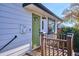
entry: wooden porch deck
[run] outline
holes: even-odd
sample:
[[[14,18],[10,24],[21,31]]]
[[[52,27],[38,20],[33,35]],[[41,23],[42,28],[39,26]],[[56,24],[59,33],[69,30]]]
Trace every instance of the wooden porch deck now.
[[[41,56],[41,49],[39,47],[39,49],[32,51],[32,55],[35,56]],[[50,49],[50,56],[53,56],[52,52],[53,54],[54,52],[54,56],[57,56],[58,51],[55,49],[53,53],[52,49]],[[59,56],[62,56],[63,53],[62,49],[59,49]],[[64,50],[65,54],[64,52],[64,55],[67,56],[67,50]],[[48,54],[44,56],[49,56],[49,51],[48,49],[46,54]]]
[[[27,53],[23,56],[41,56],[41,48],[40,48],[33,50],[32,53],[28,54]],[[59,49],[59,56],[64,56],[62,55],[63,53],[62,49]],[[53,56],[57,56],[57,50],[53,50],[56,51],[54,53],[55,55]],[[67,50],[63,51],[65,52],[64,55],[67,56]],[[51,48],[50,53],[51,51],[50,55],[51,57],[53,52]],[[76,56],[75,55],[73,51],[72,56]],[[49,54],[48,52],[47,56]],[[48,49],[48,51],[49,51],[49,50]]]

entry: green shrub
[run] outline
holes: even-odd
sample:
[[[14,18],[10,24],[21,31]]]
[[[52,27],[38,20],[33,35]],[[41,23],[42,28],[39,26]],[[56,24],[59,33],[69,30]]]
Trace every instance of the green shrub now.
[[[61,33],[64,34],[70,33],[74,33],[74,37],[73,44],[74,51],[75,51],[79,52],[79,29],[74,27],[74,28],[65,27],[63,28],[62,29]]]
[[[78,52],[79,52],[79,29],[74,29],[74,50]]]

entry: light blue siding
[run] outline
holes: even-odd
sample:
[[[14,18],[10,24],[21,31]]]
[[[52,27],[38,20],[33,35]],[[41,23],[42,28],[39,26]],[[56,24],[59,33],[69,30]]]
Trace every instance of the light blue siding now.
[[[2,47],[8,42],[16,35],[17,35],[17,38],[10,44],[1,51],[0,52],[0,53],[3,52],[7,51],[11,49],[13,49],[26,44],[29,43],[30,44],[29,48],[31,51],[31,47],[32,35],[32,13],[27,10],[25,10],[22,6],[22,4],[16,4],[12,3],[11,5],[11,3],[7,4],[9,3],[2,4],[1,2],[0,7],[0,49]],[[24,34],[21,34],[20,30],[21,32],[20,25],[24,25],[26,28],[26,30]]]

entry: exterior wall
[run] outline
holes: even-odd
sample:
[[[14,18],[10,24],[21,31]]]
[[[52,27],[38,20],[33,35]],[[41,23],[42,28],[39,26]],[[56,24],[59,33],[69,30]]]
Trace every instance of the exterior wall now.
[[[23,6],[22,8],[22,4],[6,4],[8,3],[2,4],[1,2],[0,7],[0,49],[2,47],[8,42],[16,35],[17,35],[17,38],[11,43],[1,51],[0,50],[0,54],[3,52],[16,48],[21,46],[29,44],[30,45],[26,48],[29,48],[24,51],[27,51],[33,49],[31,48],[32,34],[32,13],[27,10],[24,10]]]
[[[48,33],[48,18],[47,17],[49,16],[46,16],[46,19],[42,19],[43,14],[42,16],[40,13],[29,11],[23,8],[22,5],[23,4],[10,4],[4,3],[6,4],[0,4],[0,49],[2,47],[7,43],[16,35],[17,35],[17,38],[11,43],[1,51],[0,50],[0,55],[8,55],[6,54],[11,55],[19,55],[17,54],[21,55],[21,53],[26,53],[27,51],[31,51],[32,49],[32,13],[34,13],[40,16],[41,16],[40,23],[40,32],[43,32]],[[42,21],[44,21],[44,29],[42,29]],[[57,28],[57,26],[54,27]],[[22,47],[23,45],[24,47],[25,48]],[[20,47],[21,50],[19,50]],[[15,54],[16,51],[18,52],[16,53]],[[17,51],[22,51],[20,52]],[[14,49],[14,52],[13,51]],[[4,53],[5,52],[7,53]]]

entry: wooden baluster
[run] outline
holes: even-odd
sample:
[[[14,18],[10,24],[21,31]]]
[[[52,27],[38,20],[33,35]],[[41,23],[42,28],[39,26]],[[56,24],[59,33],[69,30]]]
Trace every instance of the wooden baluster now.
[[[59,42],[61,41],[57,41],[57,57],[59,54]]]
[[[45,37],[45,57],[47,54],[46,55],[47,52],[46,47],[47,43],[46,45],[47,39]]]
[[[44,37],[43,39],[44,35],[45,34],[41,33],[41,55],[43,56],[44,55],[43,50],[43,41]]]
[[[62,34],[60,34],[60,39],[62,39]]]
[[[62,40],[62,54],[64,57],[64,42]]]
[[[50,39],[48,39],[48,44],[49,48],[48,46],[49,50],[48,48],[49,52],[48,51],[49,55],[50,57]]]
[[[54,39],[53,41],[53,57],[54,55]]]

